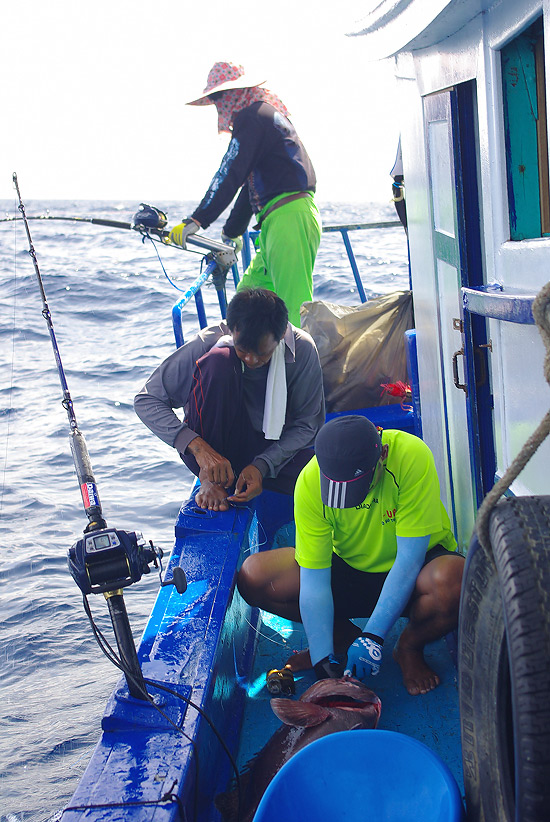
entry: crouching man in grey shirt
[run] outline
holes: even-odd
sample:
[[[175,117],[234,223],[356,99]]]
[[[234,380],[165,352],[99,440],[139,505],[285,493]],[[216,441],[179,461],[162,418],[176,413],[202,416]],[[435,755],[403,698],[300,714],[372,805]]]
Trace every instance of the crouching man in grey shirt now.
[[[318,353],[313,339],[304,331],[289,324],[285,303],[273,292],[262,289],[243,289],[234,296],[227,306],[227,321],[202,330],[197,336],[170,355],[153,373],[135,399],[134,406],[139,417],[159,438],[177,450],[185,463],[202,483],[195,500],[200,507],[213,510],[227,510],[230,502],[245,502],[260,494],[265,486],[291,495],[298,474],[313,454],[312,445],[325,417],[322,375]],[[183,422],[174,412],[175,408],[184,408]]]

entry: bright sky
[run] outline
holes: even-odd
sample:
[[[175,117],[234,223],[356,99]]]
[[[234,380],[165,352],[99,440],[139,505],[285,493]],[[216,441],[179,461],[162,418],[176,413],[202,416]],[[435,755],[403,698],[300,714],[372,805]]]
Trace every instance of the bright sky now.
[[[391,172],[398,139],[397,103],[392,63],[369,63],[365,39],[345,37],[372,5],[371,0],[340,0],[336,4],[309,0],[275,0],[271,3],[222,0],[164,0],[161,4],[139,0],[24,0],[3,4],[0,44],[1,91],[0,96],[0,198],[13,199],[12,172],[17,172],[23,200],[56,198],[137,200],[162,206],[164,200],[200,200],[224,153],[229,136],[217,135],[215,107],[187,107],[183,104],[201,93],[213,62],[224,59],[243,64],[247,74],[257,75],[283,100],[317,170],[319,201],[390,201]]]

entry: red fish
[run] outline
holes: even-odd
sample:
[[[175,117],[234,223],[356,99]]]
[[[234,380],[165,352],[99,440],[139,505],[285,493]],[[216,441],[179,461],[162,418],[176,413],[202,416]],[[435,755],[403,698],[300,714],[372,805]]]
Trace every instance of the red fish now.
[[[271,699],[271,706],[276,715],[284,724],[272,736],[261,751],[251,760],[241,778],[241,813],[238,822],[250,822],[268,785],[279,770],[292,756],[311,742],[331,733],[347,730],[376,728],[381,710],[380,698],[362,683],[350,677],[338,679],[325,679],[317,682],[304,692],[298,701],[279,697]],[[226,822],[235,822],[238,818],[238,797],[235,789],[217,798],[216,805]]]

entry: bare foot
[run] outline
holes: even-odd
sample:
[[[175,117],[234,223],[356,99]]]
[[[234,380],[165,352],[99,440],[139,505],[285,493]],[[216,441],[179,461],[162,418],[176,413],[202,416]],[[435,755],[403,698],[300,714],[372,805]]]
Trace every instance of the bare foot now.
[[[228,492],[223,487],[206,480],[201,482],[201,485],[196,495],[195,500],[196,504],[201,508],[218,511],[224,511],[229,510],[229,504],[227,501]]]
[[[310,655],[308,648],[299,652],[295,652],[290,656],[285,665],[289,667],[292,672],[296,672],[312,668]]]
[[[440,684],[440,680],[437,674],[426,664],[422,652],[415,649],[403,648],[398,645],[394,649],[393,656],[402,669],[403,681],[408,693],[412,695],[425,694],[432,690]]]

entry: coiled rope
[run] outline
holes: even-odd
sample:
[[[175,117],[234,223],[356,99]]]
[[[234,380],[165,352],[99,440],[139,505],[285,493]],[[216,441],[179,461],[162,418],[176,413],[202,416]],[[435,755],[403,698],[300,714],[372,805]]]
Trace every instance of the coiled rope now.
[[[550,432],[550,409],[543,418],[538,427],[528,439],[516,457],[503,475],[488,493],[481,504],[476,521],[476,530],[479,541],[492,557],[489,532],[490,515],[497,502],[515,480]],[[534,319],[546,350],[544,362],[544,377],[550,386],[550,282],[548,282],[537,295],[533,303],[532,310]]]

